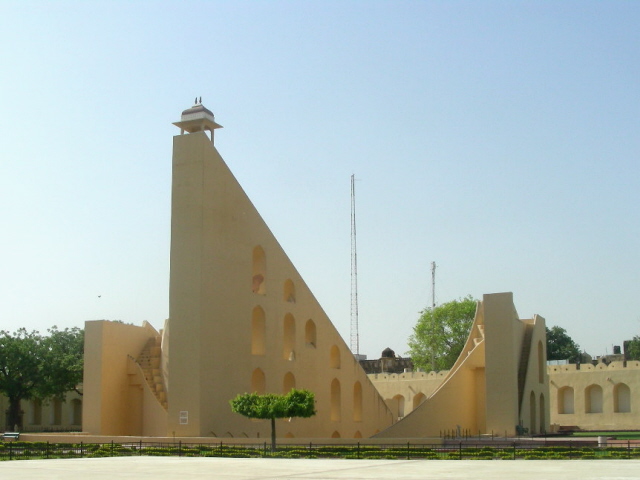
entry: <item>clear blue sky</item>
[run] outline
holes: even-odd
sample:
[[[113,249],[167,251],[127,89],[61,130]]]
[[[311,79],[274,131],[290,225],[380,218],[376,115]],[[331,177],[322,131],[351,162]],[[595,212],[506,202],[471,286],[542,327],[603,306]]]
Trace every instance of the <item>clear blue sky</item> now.
[[[549,325],[561,325],[586,351],[597,356],[640,332],[640,2],[626,1],[264,1],[240,2],[0,1],[0,329],[82,326],[88,319],[117,319],[138,324],[146,319],[159,328],[168,314],[171,144],[179,114],[199,95],[225,128],[215,135],[218,149],[347,342],[349,338],[350,286],[350,174],[356,174],[361,352],[376,358],[387,345],[402,355],[420,310],[430,304],[430,262],[437,262],[436,301],[512,290],[520,318],[543,315]]]

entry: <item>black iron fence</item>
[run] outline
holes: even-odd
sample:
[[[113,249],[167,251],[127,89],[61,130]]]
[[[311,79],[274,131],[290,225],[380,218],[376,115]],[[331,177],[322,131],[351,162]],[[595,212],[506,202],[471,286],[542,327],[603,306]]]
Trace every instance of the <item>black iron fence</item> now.
[[[40,442],[7,441],[0,444],[0,460],[134,456],[229,457],[240,458],[333,458],[356,459],[476,460],[591,459],[640,459],[640,445],[630,443],[605,446],[585,446],[583,442],[568,442],[564,445],[525,445],[514,443],[472,445],[468,443],[430,444],[412,443],[383,445],[362,443],[343,445],[311,443],[279,446],[272,452],[269,443],[244,445],[219,443],[215,444],[173,443],[138,442],[132,443],[82,443],[75,444]]]

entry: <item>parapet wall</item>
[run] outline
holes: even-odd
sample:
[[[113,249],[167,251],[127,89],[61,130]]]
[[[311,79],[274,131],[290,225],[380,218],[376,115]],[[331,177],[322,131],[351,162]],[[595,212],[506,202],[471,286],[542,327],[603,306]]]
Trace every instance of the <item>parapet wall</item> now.
[[[576,364],[554,365],[547,366],[549,375],[552,375],[556,373],[587,373],[597,371],[610,371],[623,369],[630,370],[640,370],[640,361],[628,361],[624,362],[616,361],[609,364],[599,363],[595,365],[591,364]]]

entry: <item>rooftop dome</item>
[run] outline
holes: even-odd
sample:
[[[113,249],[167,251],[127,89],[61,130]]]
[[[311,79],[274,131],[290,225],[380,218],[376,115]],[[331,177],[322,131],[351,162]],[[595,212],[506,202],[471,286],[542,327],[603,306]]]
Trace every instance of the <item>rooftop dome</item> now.
[[[211,139],[213,143],[213,130],[223,127],[216,123],[212,112],[203,105],[201,97],[196,99],[193,106],[183,111],[181,115],[181,121],[172,123],[181,129],[181,134],[201,132],[207,130],[211,132]]]
[[[213,113],[208,109],[201,104],[195,104],[195,105],[183,111],[181,116],[181,120],[188,120],[194,118],[197,114],[199,119],[201,115],[202,116],[207,115],[213,119],[214,117]]]
[[[395,353],[391,348],[387,347],[387,348],[383,350],[382,354],[382,358],[393,358],[395,357]]]

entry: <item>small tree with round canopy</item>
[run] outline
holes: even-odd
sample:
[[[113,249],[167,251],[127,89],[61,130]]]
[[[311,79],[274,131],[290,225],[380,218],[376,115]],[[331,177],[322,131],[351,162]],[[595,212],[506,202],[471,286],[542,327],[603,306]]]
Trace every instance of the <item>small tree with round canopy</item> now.
[[[307,418],[315,415],[315,397],[313,393],[307,390],[302,390],[292,389],[289,393],[282,395],[269,393],[265,394],[250,393],[240,394],[230,401],[231,408],[233,412],[238,413],[248,418],[267,419],[271,421],[271,450],[275,452],[276,444],[276,429],[275,420],[281,418],[290,418],[294,417]]]

